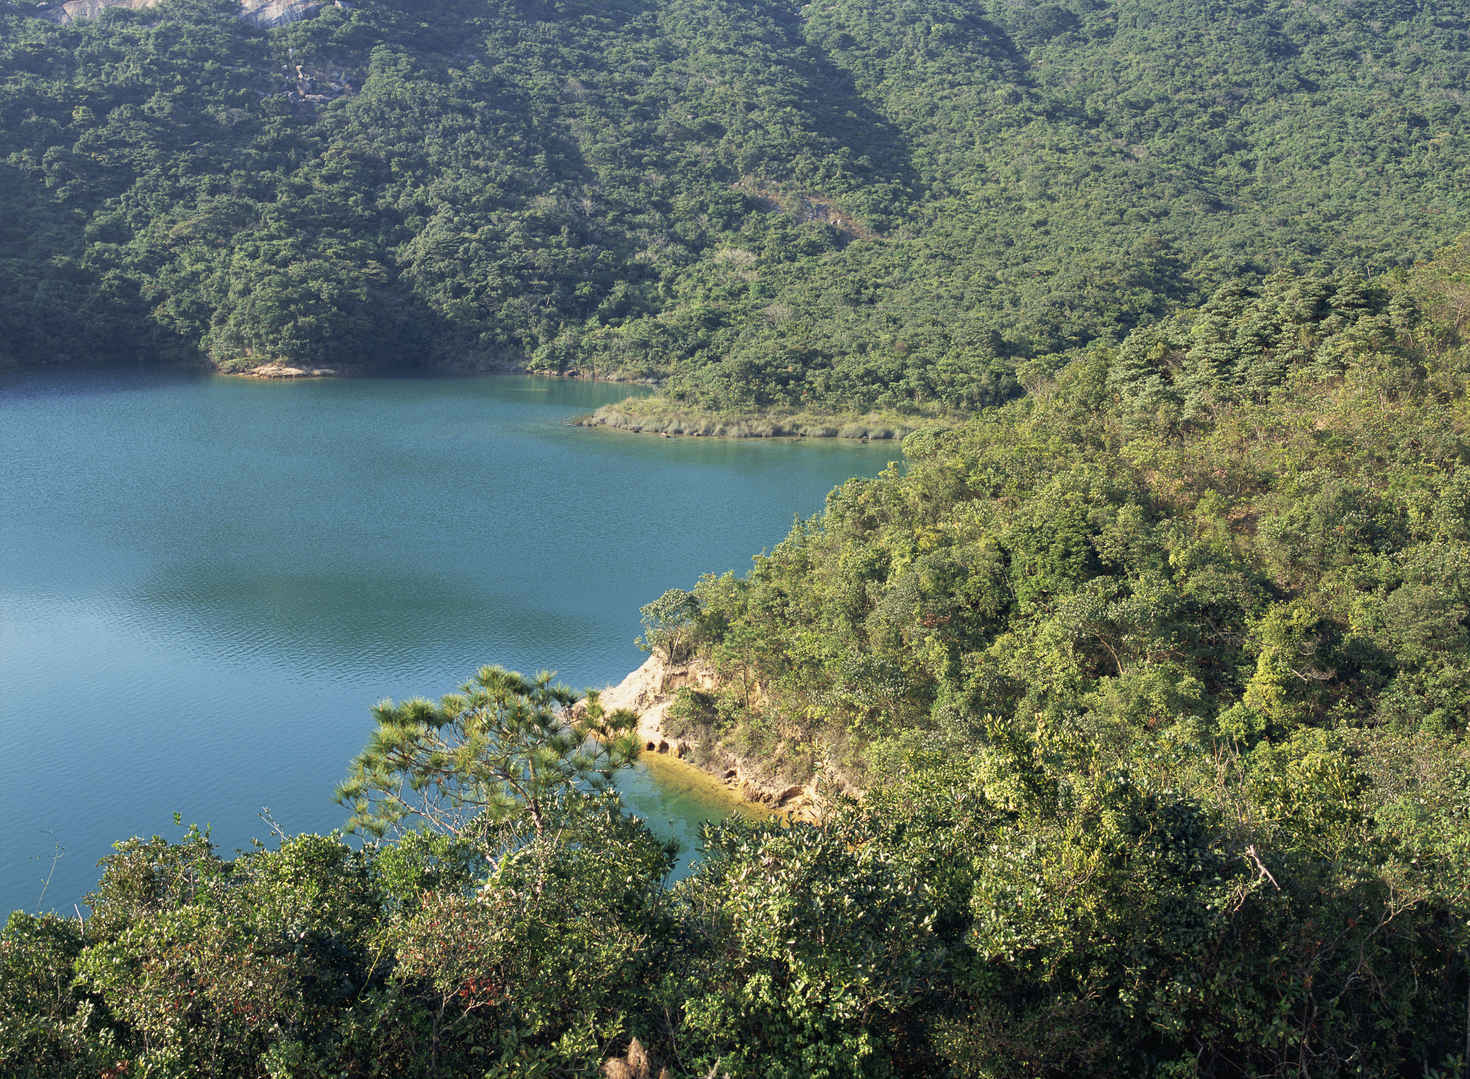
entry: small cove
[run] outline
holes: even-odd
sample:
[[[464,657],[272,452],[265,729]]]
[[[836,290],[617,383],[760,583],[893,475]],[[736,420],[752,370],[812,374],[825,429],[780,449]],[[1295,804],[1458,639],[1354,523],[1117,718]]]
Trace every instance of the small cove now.
[[[226,378],[42,373],[0,377],[0,738],[0,807],[8,824],[0,849],[0,908],[36,908],[57,847],[62,850],[42,906],[67,910],[88,890],[112,841],[135,834],[177,836],[172,815],[206,826],[226,854],[268,834],[263,807],[288,831],[327,831],[344,820],[330,793],[369,731],[369,707],[379,699],[441,694],[487,662],[531,672],[547,667],[574,689],[613,683],[640,663],[638,607],[670,587],[690,585],[702,572],[745,571],[751,555],[778,542],[795,518],[819,511],[827,490],[851,475],[873,475],[898,453],[896,445],[649,438],[569,427],[568,419],[628,394],[628,387],[517,377],[268,383]],[[643,767],[626,782],[629,808],[681,843],[686,864],[700,824],[730,810],[722,794]]]

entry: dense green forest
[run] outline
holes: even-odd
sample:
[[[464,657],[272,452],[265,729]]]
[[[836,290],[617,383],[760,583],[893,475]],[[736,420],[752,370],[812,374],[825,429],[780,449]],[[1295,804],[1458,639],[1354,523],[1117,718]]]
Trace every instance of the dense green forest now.
[[[269,32],[242,23],[233,0],[179,0],[61,26],[37,16],[37,3],[0,2],[0,363],[186,363],[238,371],[273,361],[343,369],[520,368],[662,381],[668,410],[960,413],[1016,395],[1026,366],[1090,341],[1116,343],[1136,325],[1278,268],[1376,273],[1422,258],[1470,224],[1470,125],[1462,98],[1470,77],[1470,11],[1462,0],[1409,3],[1129,0],[821,0],[363,0]]]
[[[379,705],[371,738],[338,794],[367,843],[300,835],[223,860],[203,835],[123,842],[106,863],[87,918],[15,913],[0,935],[0,1070],[15,1076],[778,1076],[1464,1077],[1470,1036],[1470,405],[1470,238],[1386,279],[1284,273],[1215,290],[1204,303],[1082,352],[1019,399],[951,431],[910,436],[905,467],[846,485],[744,577],[711,577],[648,608],[648,647],[715,666],[720,689],[683,692],[670,723],[709,751],[864,788],[861,800],[832,796],[819,823],[733,820],[707,834],[704,858],[684,881],[667,883],[672,855],[607,792],[607,778],[633,754],[630,713],[606,713],[597,697],[567,720],[568,692],[490,668],[444,700]]]
[[[661,381],[651,414],[873,414],[909,427],[902,465],[843,486],[744,575],[710,576],[647,607],[646,646],[714,674],[712,689],[682,689],[664,725],[712,767],[727,761],[826,791],[817,822],[736,818],[710,831],[693,872],[671,883],[672,852],[621,807],[608,779],[636,753],[630,715],[491,667],[442,700],[384,703],[338,794],[351,835],[287,836],[226,857],[198,830],[118,844],[83,915],[14,913],[0,933],[0,1075],[40,1077],[963,1077],[1470,1077],[1470,234],[1469,10],[1463,2],[875,0],[367,0],[266,32],[239,21],[234,0],[182,0],[62,26],[0,1],[0,365],[181,364],[242,371],[271,361],[359,370],[519,368]]]
[[[1465,394],[1470,361],[1459,336],[1470,324],[1470,239],[1431,262],[1384,280],[1275,274],[1257,286],[1224,285],[1201,306],[1134,330],[1119,346],[1092,346],[1025,396],[957,428],[909,437],[903,467],[834,490],[822,515],[800,525],[744,578],[707,577],[666,630],[713,662],[727,687],[722,695],[687,693],[681,723],[802,780],[823,764],[860,782],[877,759],[980,738],[990,724],[1088,724],[1082,742],[1105,745],[1135,727],[1175,739],[1226,738],[1244,749],[1309,727],[1457,737],[1470,711],[1470,475],[1463,471],[1470,411]]]

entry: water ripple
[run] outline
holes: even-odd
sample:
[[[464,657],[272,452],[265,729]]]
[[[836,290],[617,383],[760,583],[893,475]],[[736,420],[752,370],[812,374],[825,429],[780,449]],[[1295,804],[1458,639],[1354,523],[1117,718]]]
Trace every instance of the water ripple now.
[[[13,376],[0,384],[0,652],[0,810],[7,820],[0,856],[0,908],[31,904],[58,842],[67,850],[46,902],[68,907],[95,879],[94,863],[117,837],[172,830],[171,814],[213,825],[227,851],[263,832],[256,812],[265,804],[290,829],[328,830],[343,820],[330,792],[367,734],[370,704],[382,698],[445,693],[485,662],[531,671],[551,667],[572,687],[607,684],[637,664],[638,605],[709,570],[741,569],[848,474],[877,472],[887,460],[886,448],[642,439],[566,427],[566,417],[623,394],[622,388],[516,379],[324,382],[285,386],[216,379]],[[721,811],[640,780],[630,795],[664,832],[688,840],[701,814]]]

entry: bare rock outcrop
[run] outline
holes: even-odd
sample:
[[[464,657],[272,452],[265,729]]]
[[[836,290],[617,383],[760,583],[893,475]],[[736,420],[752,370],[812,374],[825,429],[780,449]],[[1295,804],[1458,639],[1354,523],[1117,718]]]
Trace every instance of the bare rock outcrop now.
[[[666,727],[667,714],[681,688],[688,687],[709,691],[718,687],[718,678],[712,667],[698,660],[687,664],[671,665],[655,654],[615,686],[600,691],[600,702],[608,711],[626,709],[638,715],[637,731],[644,753],[664,754],[683,759],[723,782],[733,793],[747,802],[771,807],[796,820],[820,820],[823,800],[816,777],[804,785],[773,780],[761,770],[757,762],[745,760],[724,748],[700,745],[669,733]],[[843,787],[850,794],[860,793]]]
[[[59,6],[47,9],[43,14],[52,20],[64,24],[80,20],[96,18],[105,10],[111,8],[122,8],[130,10],[141,10],[156,6],[164,0],[69,0]]]
[[[668,737],[664,729],[665,719],[679,689],[689,686],[709,691],[718,685],[713,670],[699,663],[682,666],[670,666],[655,654],[617,685],[601,691],[601,702],[608,711],[626,709],[639,715],[638,733],[646,752],[670,753],[681,758],[687,755],[691,747],[681,739]]]
[[[612,1057],[605,1061],[601,1070],[605,1079],[654,1079],[654,1061],[639,1040],[635,1037],[631,1041],[626,1054],[622,1057]],[[657,1073],[657,1079],[670,1079],[671,1074],[667,1068],[660,1068]]]
[[[302,367],[276,362],[272,362],[255,367],[243,373],[246,377],[271,380],[285,380],[307,378],[335,377],[343,373],[340,369],[321,367]]]
[[[257,26],[272,27],[301,20],[315,14],[325,4],[311,0],[241,0],[241,18]]]
[[[241,0],[240,19],[262,27],[273,27],[306,18],[316,13],[331,0]],[[164,0],[67,0],[67,2],[45,10],[42,14],[54,21],[65,24],[79,20],[95,18],[108,8],[122,8],[130,10],[142,10],[158,6]],[[335,0],[336,6],[346,6],[339,0]]]

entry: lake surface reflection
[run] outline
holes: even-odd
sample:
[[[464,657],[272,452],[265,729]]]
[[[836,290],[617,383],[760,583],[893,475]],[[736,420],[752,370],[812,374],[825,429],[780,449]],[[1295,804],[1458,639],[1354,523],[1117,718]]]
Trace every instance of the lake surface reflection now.
[[[37,907],[56,850],[62,851],[41,906],[68,910],[96,880],[96,864],[114,841],[134,834],[178,836],[172,817],[208,825],[226,853],[269,831],[258,816],[264,806],[287,831],[329,831],[345,818],[330,793],[370,730],[369,705],[382,698],[445,693],[486,662],[524,670],[554,669],[573,688],[613,683],[640,662],[638,607],[671,586],[689,586],[701,573],[743,569],[848,476],[876,474],[899,451],[892,445],[655,439],[568,427],[567,418],[626,395],[627,388],[517,377],[431,380],[353,380],[274,384],[222,378],[43,374],[0,378],[0,820],[0,910]],[[717,793],[673,784],[645,770],[629,779],[629,805],[690,854],[699,824],[729,810]]]

